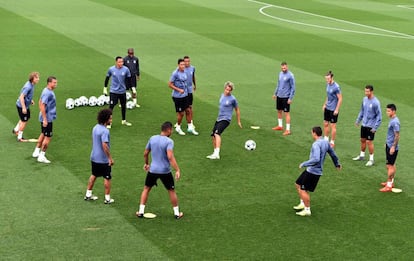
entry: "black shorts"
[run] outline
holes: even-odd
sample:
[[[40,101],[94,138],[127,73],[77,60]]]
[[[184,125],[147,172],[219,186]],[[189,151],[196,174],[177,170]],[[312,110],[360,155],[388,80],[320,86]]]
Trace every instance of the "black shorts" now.
[[[53,122],[48,122],[47,126],[45,127],[43,127],[43,123],[42,122],[40,123],[41,127],[41,132],[44,136],[48,137],[52,137],[53,135]]]
[[[298,185],[300,185],[300,189],[303,190],[312,192],[315,190],[319,180],[320,176],[321,175],[317,175],[307,172],[306,170],[304,171],[303,171],[301,175],[297,178],[296,183]]]
[[[289,98],[283,98],[277,97],[276,102],[276,108],[279,112],[281,110],[285,112],[290,112],[290,104],[288,104],[288,102]]]
[[[126,85],[126,89],[129,90],[133,89],[132,88],[132,87],[136,87],[137,86],[136,82],[137,84],[137,77],[134,73],[134,75],[131,75],[130,81],[125,81]]]
[[[24,122],[27,122],[29,120],[31,115],[30,114],[30,109],[27,109],[27,112],[28,113],[24,114],[23,115],[22,108],[20,108],[20,107],[16,105],[16,106],[20,120]]]
[[[338,117],[339,114],[335,115],[334,116],[334,111],[329,110],[325,108],[324,113],[324,121],[332,123],[337,123]]]
[[[390,153],[390,146],[389,148],[387,144],[386,146],[386,150],[385,148],[386,156],[386,165],[394,165],[396,161],[398,154],[398,150],[395,150],[394,154],[392,156]]]
[[[176,112],[182,112],[186,110],[189,106],[188,101],[188,96],[181,98],[172,97],[175,105]]]
[[[193,93],[188,93],[187,100],[188,98],[188,106],[191,107],[193,103]]]
[[[374,140],[375,136],[375,132],[371,132],[372,128],[368,127],[361,126],[361,128],[360,137],[364,139],[370,140]]]
[[[114,107],[118,102],[119,99],[121,106],[124,105],[125,107],[126,103],[126,93],[121,94],[113,93],[111,91],[110,96],[110,108],[113,109]]]
[[[222,120],[220,121],[216,121],[214,126],[212,130],[211,136],[214,136],[216,134],[220,136],[228,126],[229,126],[230,122],[226,120]]]
[[[167,190],[174,190],[175,188],[174,179],[172,173],[170,172],[166,174],[160,174],[148,172],[146,178],[145,182],[145,186],[150,187],[157,186],[157,180],[160,178],[164,186]]]
[[[91,167],[92,175],[96,177],[102,177],[109,180],[112,178],[111,173],[111,166],[107,163],[96,163],[92,161],[91,162]]]

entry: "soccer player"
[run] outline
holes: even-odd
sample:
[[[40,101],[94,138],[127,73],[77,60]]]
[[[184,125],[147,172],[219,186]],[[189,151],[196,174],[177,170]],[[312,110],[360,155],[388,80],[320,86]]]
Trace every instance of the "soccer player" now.
[[[291,129],[290,106],[292,102],[295,92],[295,79],[293,74],[288,70],[288,66],[286,62],[281,62],[281,71],[279,74],[278,82],[272,98],[276,100],[276,106],[278,118],[278,126],[271,129],[280,131],[283,130],[283,114],[285,115],[286,125],[286,129],[283,134],[284,136],[292,134],[291,133],[290,127]]]
[[[17,141],[22,142],[28,141],[23,137],[23,133],[28,121],[31,117],[30,110],[30,105],[34,105],[34,100],[33,100],[35,85],[39,82],[40,78],[39,72],[31,72],[29,75],[29,80],[25,83],[20,92],[20,94],[16,102],[16,106],[18,114],[20,119],[12,131],[13,134],[17,135]]]
[[[43,90],[40,97],[39,102],[39,108],[40,110],[39,115],[39,119],[41,127],[41,133],[38,139],[36,147],[33,153],[32,152],[32,157],[37,158],[38,162],[47,164],[52,163],[46,158],[45,154],[50,142],[53,135],[53,122],[56,118],[56,98],[54,90],[57,86],[57,79],[53,76],[49,76],[47,79],[47,86]]]
[[[236,98],[231,94],[234,88],[234,84],[228,80],[224,85],[224,92],[221,96],[219,102],[219,112],[214,126],[211,133],[212,139],[213,148],[214,148],[213,154],[207,156],[207,158],[215,160],[220,158],[221,136],[224,131],[229,125],[231,121],[232,117],[233,109],[235,110],[239,127],[242,128],[240,116],[240,111],[238,103]]]
[[[124,64],[130,71],[131,75],[131,79],[130,81],[126,81],[126,86],[127,90],[131,90],[132,94],[133,101],[135,105],[135,106],[139,108],[140,106],[137,101],[137,79],[139,82],[140,78],[140,68],[139,61],[138,57],[134,56],[134,49],[130,47],[127,51],[127,56],[123,57]]]
[[[190,114],[188,101],[187,94],[188,94],[187,89],[187,74],[185,71],[185,64],[184,59],[180,58],[178,61],[178,68],[173,71],[169,80],[168,85],[172,90],[172,98],[174,103],[177,116],[177,123],[175,124],[175,128],[176,132],[180,135],[185,135],[181,128],[182,118],[183,120],[184,113]]]
[[[368,146],[369,154],[370,152],[369,160],[366,164],[366,166],[372,166],[374,163],[374,142],[375,134],[379,127],[382,121],[382,115],[379,101],[374,95],[374,87],[371,85],[366,85],[365,90],[365,97],[363,99],[360,111],[357,117],[355,124],[358,127],[362,121],[360,133],[360,146],[361,150],[359,155],[353,158],[354,161],[364,160],[366,147]]]
[[[324,139],[329,141],[329,132],[331,132],[331,137],[330,144],[333,148],[335,146],[336,132],[336,125],[338,118],[339,110],[342,103],[342,95],[340,87],[334,80],[334,75],[330,70],[325,77],[327,84],[326,88],[327,96],[323,105],[322,109],[324,112]]]
[[[110,150],[110,133],[106,126],[111,125],[112,119],[112,110],[108,109],[103,109],[99,111],[97,118],[97,123],[94,127],[92,131],[92,149],[90,158],[91,162],[91,166],[92,174],[90,175],[84,200],[88,201],[93,199],[93,201],[98,199],[98,197],[93,195],[92,192],[95,182],[98,177],[103,177],[104,179],[105,200],[104,201],[105,204],[110,204],[114,202],[114,199],[110,197],[111,183],[112,176],[111,175],[111,168],[114,163]]]
[[[385,150],[386,156],[386,165],[388,178],[386,182],[380,184],[385,187],[379,190],[382,192],[390,192],[394,186],[394,180],[396,169],[395,163],[397,158],[399,149],[400,129],[400,122],[396,114],[397,109],[395,104],[388,104],[386,107],[386,113],[390,120],[389,121],[386,142],[386,146]]]
[[[323,172],[323,166],[326,155],[328,153],[337,169],[340,170],[341,166],[338,158],[333,149],[330,145],[329,142],[322,138],[322,131],[321,127],[317,126],[313,127],[311,133],[314,141],[311,148],[309,160],[304,162],[300,163],[299,168],[306,167],[306,169],[302,173],[297,179],[295,184],[300,198],[300,203],[292,208],[299,211],[295,213],[300,216],[311,216],[310,201],[310,192],[314,191]]]
[[[144,151],[144,169],[147,173],[144,189],[141,194],[139,209],[136,213],[137,218],[142,218],[145,211],[145,206],[150,192],[153,186],[157,184],[157,180],[160,179],[165,187],[168,191],[171,203],[173,207],[173,211],[175,219],[179,219],[183,217],[183,212],[179,212],[178,199],[175,190],[175,185],[173,176],[170,167],[172,166],[175,171],[175,179],[178,181],[181,175],[180,170],[173,153],[174,142],[170,137],[173,131],[173,127],[171,122],[164,122],[161,127],[161,134],[152,136],[149,140]],[[149,164],[149,155],[151,152],[151,164]]]
[[[187,88],[188,96],[187,94],[189,109],[185,111],[186,113],[186,118],[188,125],[187,133],[188,132],[196,135],[200,134],[195,130],[195,127],[193,123],[193,92],[196,91],[195,67],[191,65],[190,57],[188,56],[184,56],[185,70],[187,74]]]
[[[121,105],[121,109],[122,119],[121,124],[127,126],[131,126],[132,124],[126,121],[126,82],[131,81],[131,74],[129,69],[125,66],[123,66],[123,58],[119,56],[115,57],[115,65],[110,67],[107,72],[105,80],[104,85],[103,91],[104,95],[107,95],[107,88],[109,80],[111,77],[110,96],[110,103],[109,107],[112,111],[114,107],[115,107],[119,100]],[[111,128],[111,125],[107,125],[107,128]]]

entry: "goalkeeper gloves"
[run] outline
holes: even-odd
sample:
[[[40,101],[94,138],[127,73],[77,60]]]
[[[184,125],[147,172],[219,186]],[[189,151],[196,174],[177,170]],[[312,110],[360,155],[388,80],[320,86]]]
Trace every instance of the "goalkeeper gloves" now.
[[[106,97],[108,94],[107,87],[103,87],[103,93]]]

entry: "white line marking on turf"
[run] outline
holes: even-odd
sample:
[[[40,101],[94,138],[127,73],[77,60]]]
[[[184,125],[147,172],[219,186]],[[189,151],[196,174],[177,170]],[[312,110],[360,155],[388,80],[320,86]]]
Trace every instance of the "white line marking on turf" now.
[[[414,10],[414,5],[397,5],[397,7],[402,8],[409,9],[410,10]]]
[[[393,31],[371,26],[366,25],[352,22],[344,20],[326,16],[316,14],[299,10],[275,5],[253,0],[249,0],[247,1],[265,5],[258,10],[263,15],[271,18],[290,23],[295,24],[312,27],[329,30],[340,31],[352,33],[361,34],[380,36],[396,38],[400,38],[414,40],[414,36],[412,35],[402,33]],[[352,30],[333,27],[323,26],[319,25],[300,22],[292,20],[286,19],[268,14],[263,11],[268,8],[276,8],[307,15],[321,18],[338,22],[352,25],[370,29],[378,31],[387,33],[388,34],[380,33],[368,32]]]

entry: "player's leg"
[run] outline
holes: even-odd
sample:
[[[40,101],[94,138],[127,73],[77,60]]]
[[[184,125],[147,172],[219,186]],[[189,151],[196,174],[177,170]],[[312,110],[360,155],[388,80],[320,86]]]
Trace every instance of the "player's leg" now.
[[[91,162],[91,172],[92,172],[89,178],[85,195],[84,200],[97,200],[98,198],[98,197],[93,195],[92,193],[95,182],[97,178],[95,175],[95,174],[99,173],[100,169],[99,168],[99,164],[97,163]]]

